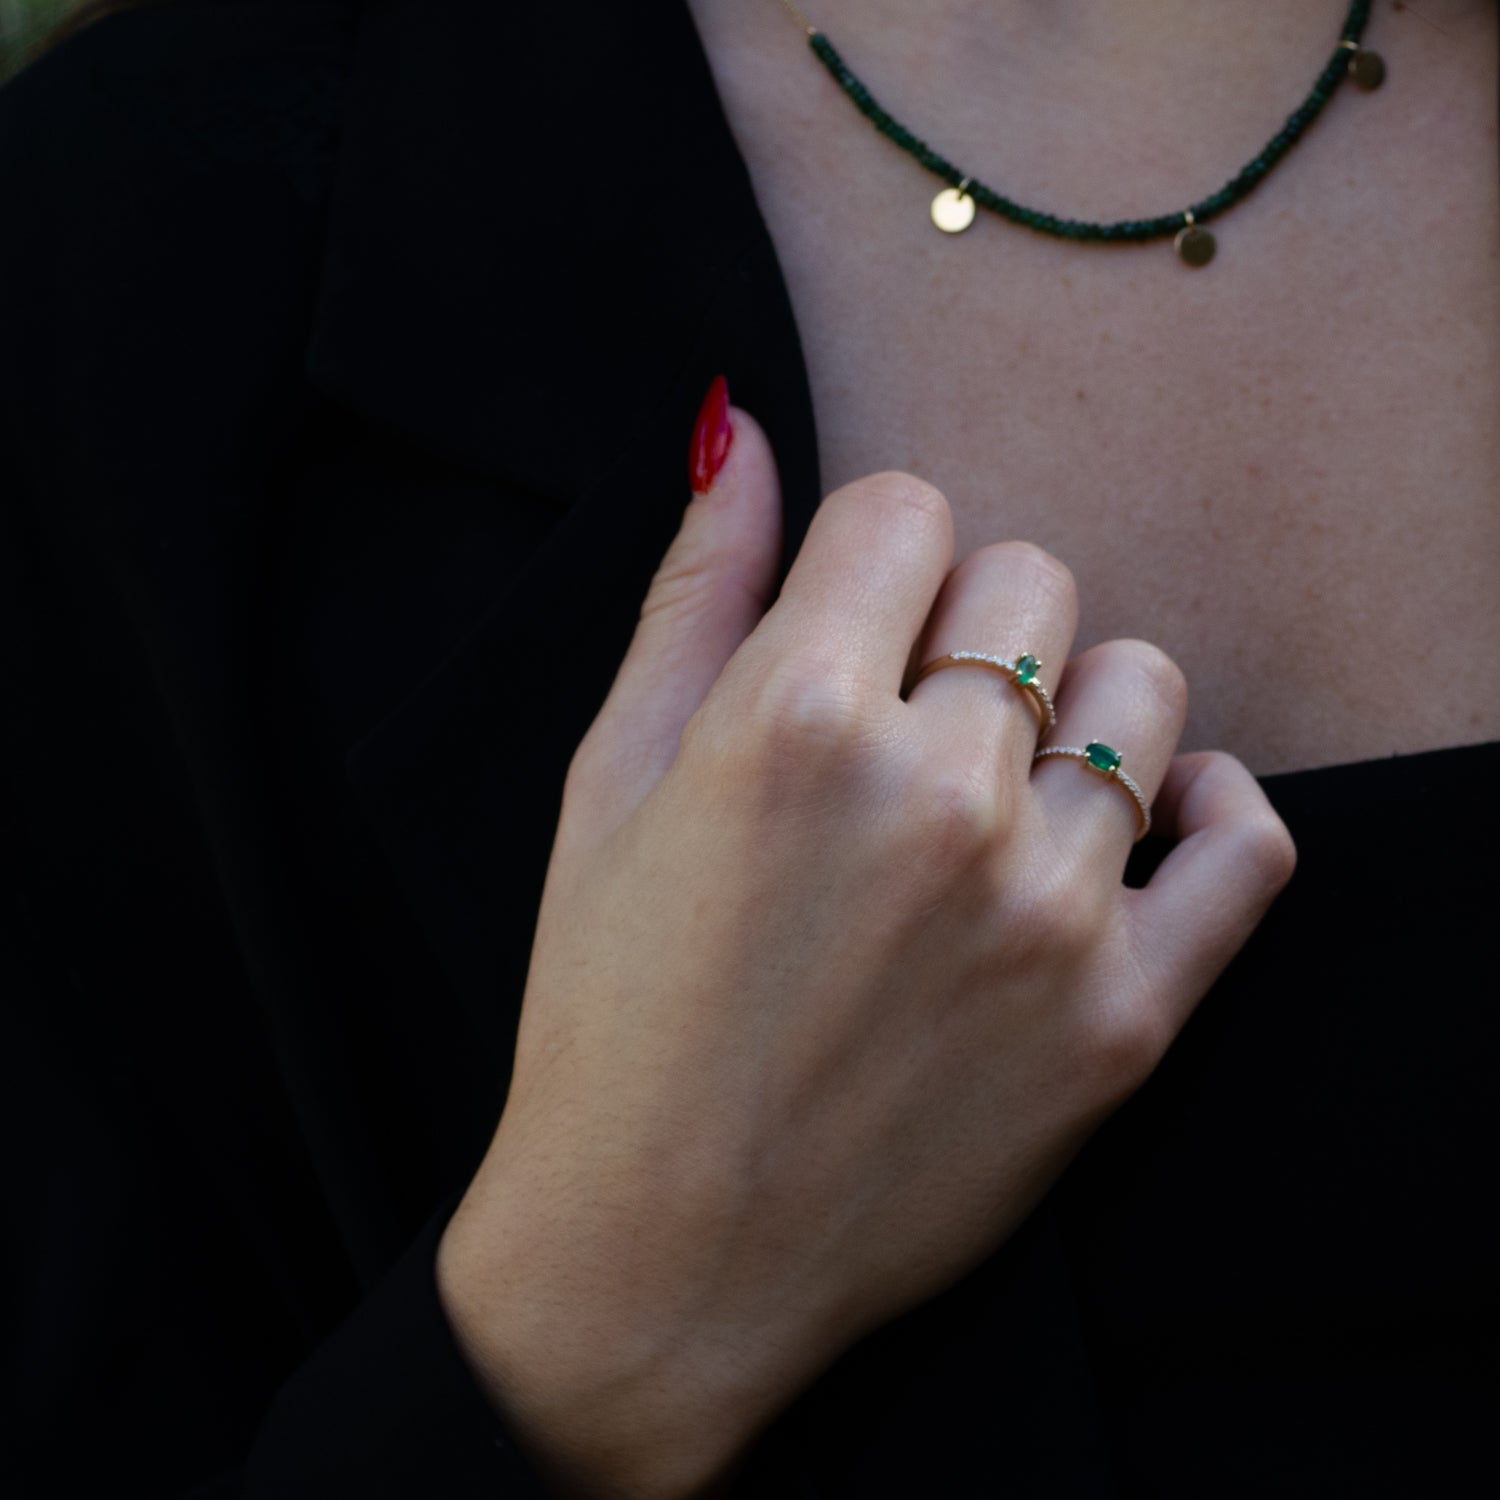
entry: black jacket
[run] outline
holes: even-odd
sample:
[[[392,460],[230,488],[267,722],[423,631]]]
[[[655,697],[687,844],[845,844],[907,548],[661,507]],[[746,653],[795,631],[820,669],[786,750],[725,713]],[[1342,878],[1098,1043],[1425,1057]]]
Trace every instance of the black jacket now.
[[[431,1285],[433,1245],[499,1119],[543,871],[569,754],[598,707],[684,500],[687,433],[713,374],[767,426],[783,472],[790,557],[820,496],[808,387],[785,287],[683,6],[188,0],[101,22],[0,90],[0,746],[0,972],[5,1024],[8,1253],[6,1495],[518,1496],[540,1493],[455,1353]],[[767,1495],[1276,1496],[1463,1494],[1491,1457],[1496,1249],[1483,1210],[1499,1051],[1494,1003],[1460,976],[1485,950],[1497,748],[1478,747],[1267,779],[1303,853],[1296,881],[1144,1089],[1100,1134],[1017,1237],[963,1284],[856,1347],[776,1424],[743,1482]]]

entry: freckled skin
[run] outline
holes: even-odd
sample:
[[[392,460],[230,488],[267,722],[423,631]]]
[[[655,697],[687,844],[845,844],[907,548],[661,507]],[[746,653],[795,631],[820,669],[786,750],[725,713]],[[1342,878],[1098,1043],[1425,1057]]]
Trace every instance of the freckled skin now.
[[[1220,255],[1202,272],[1181,267],[1168,246],[1085,248],[1030,234],[985,215],[957,239],[931,231],[926,174],[875,135],[827,79],[779,8],[693,0],[711,61],[785,269],[809,363],[827,487],[888,467],[932,480],[953,504],[958,556],[1007,536],[1036,541],[1070,564],[1084,601],[1080,643],[1142,635],[1174,656],[1192,685],[1185,747],[1227,747],[1261,774],[1500,736],[1500,704],[1475,641],[1500,634],[1494,559],[1500,555],[1500,434],[1500,156],[1495,135],[1496,10],[1471,0],[1376,14],[1367,37],[1391,68],[1378,94],[1342,89],[1311,132],[1249,199],[1215,222]],[[973,161],[1020,200],[1089,218],[1132,217],[1227,176],[1257,150],[1326,44],[1327,19],[1299,0],[1254,7],[1169,0],[1127,9],[999,3],[935,17],[893,0],[828,0],[814,16],[886,106],[955,160]],[[1317,710],[1259,663],[1288,655],[1314,664],[1313,679],[1345,685]],[[1416,664],[1411,641],[1439,643],[1443,691]]]

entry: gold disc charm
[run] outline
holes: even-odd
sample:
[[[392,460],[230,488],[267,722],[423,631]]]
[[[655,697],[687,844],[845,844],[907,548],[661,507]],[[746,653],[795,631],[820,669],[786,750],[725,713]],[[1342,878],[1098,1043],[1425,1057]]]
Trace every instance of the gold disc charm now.
[[[965,177],[959,187],[946,189],[938,193],[932,202],[930,211],[933,222],[940,230],[950,234],[959,234],[971,225],[976,215],[976,201],[965,191],[970,179]]]
[[[1216,249],[1216,241],[1211,232],[1195,224],[1192,212],[1188,211],[1185,216],[1188,223],[1177,234],[1174,241],[1174,248],[1182,261],[1190,267],[1199,268],[1206,265],[1213,259]]]
[[[1354,49],[1347,68],[1348,75],[1360,90],[1368,92],[1380,87],[1386,76],[1385,64],[1380,54],[1360,48]]]

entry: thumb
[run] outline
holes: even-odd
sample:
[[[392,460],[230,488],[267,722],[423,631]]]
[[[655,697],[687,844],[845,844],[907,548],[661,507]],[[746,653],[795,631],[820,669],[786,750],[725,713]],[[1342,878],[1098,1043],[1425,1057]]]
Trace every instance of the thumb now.
[[[710,386],[691,438],[689,467],[693,493],[679,530],[650,585],[633,639],[602,709],[578,748],[568,777],[568,813],[574,829],[591,842],[606,836],[636,808],[675,758],[682,732],[729,660],[768,608],[780,557],[782,516],[775,462],[765,433],[745,412],[729,405],[726,381],[720,375]]]

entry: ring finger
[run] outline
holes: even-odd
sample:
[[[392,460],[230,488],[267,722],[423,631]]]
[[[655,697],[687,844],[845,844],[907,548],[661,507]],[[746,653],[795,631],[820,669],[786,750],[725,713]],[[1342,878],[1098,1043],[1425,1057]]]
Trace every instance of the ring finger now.
[[[1122,874],[1130,848],[1149,822],[1148,808],[1162,784],[1186,719],[1187,686],[1179,667],[1157,647],[1138,640],[1113,640],[1094,647],[1068,663],[1058,688],[1057,727],[1044,741],[1032,771],[1032,786],[1057,836],[1068,840],[1079,859],[1116,859]]]

